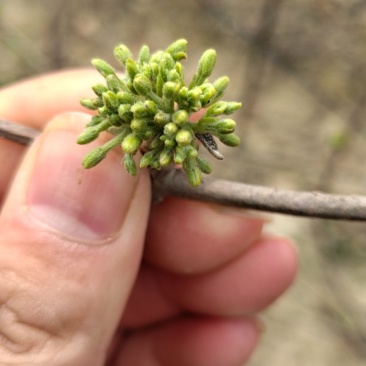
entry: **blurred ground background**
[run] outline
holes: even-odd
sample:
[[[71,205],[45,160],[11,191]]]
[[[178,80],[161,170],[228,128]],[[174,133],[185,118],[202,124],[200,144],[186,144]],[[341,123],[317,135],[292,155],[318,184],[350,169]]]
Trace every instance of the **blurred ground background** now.
[[[187,73],[191,75],[203,50],[212,46],[218,53],[218,62],[214,77],[226,74],[232,79],[226,99],[242,101],[245,107],[235,115],[244,144],[238,149],[222,149],[227,162],[214,164],[214,176],[250,183],[302,190],[324,190],[329,192],[366,194],[366,2],[362,0],[186,0],[178,3],[168,0],[52,0],[0,0],[0,85],[49,70],[88,65],[91,57],[101,57],[116,65],[112,56],[113,46],[124,42],[136,53],[144,42],[154,49],[164,48],[178,37],[185,37],[189,42]],[[296,284],[263,317],[267,328],[261,345],[249,362],[249,366],[325,366],[366,365],[366,224],[276,216],[267,230],[290,236],[295,241],[298,248],[301,265]]]

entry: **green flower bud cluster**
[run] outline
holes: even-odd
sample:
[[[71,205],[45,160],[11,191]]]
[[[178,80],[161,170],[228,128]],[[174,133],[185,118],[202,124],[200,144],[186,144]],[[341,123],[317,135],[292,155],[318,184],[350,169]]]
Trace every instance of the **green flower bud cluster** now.
[[[231,119],[224,117],[231,114],[241,107],[241,103],[219,101],[229,83],[229,79],[225,75],[210,83],[207,78],[211,75],[216,61],[216,52],[211,49],[204,52],[199,61],[197,70],[190,84],[186,85],[181,61],[187,58],[187,40],[181,39],[173,43],[164,51],[158,51],[150,55],[149,46],[143,45],[136,60],[125,44],[115,47],[114,54],[125,70],[124,76],[119,76],[111,65],[100,59],[95,59],[91,62],[105,79],[105,84],[96,84],[92,88],[97,97],[90,99],[82,99],[81,103],[85,108],[98,112],[93,117],[77,140],[78,144],[86,144],[96,139],[102,131],[107,131],[114,135],[107,143],[92,150],[83,160],[83,167],[90,168],[102,161],[109,151],[118,145],[122,147],[124,168],[133,176],[137,171],[135,155],[139,150],[143,154],[138,164],[140,168],[148,167],[160,170],[172,163],[182,165],[190,184],[195,187],[201,184],[201,173],[209,174],[211,170],[209,163],[197,154],[201,142],[216,158],[223,159],[212,136],[216,137],[223,143],[229,146],[237,146],[240,141],[238,136],[234,134],[235,122]],[[205,112],[197,122],[191,122],[191,116],[203,108]]]

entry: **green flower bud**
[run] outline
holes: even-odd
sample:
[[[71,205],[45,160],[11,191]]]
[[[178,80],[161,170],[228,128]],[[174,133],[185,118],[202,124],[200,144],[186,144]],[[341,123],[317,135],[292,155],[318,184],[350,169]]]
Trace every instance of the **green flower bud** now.
[[[117,96],[112,91],[108,91],[102,95],[103,101],[106,107],[110,110],[117,110],[119,106],[119,102]]]
[[[191,145],[189,145],[185,147],[186,152],[186,156],[189,158],[196,158],[198,156],[198,152],[196,148]]]
[[[154,102],[150,100],[146,100],[144,103],[144,106],[149,116],[155,116],[156,113],[158,113],[158,109],[155,102]]]
[[[146,120],[142,119],[136,119],[136,118],[132,120],[130,126],[133,131],[133,132],[138,133],[144,133],[146,129],[147,125],[147,124]]]
[[[103,77],[106,77],[111,74],[115,74],[115,71],[113,67],[103,60],[99,59],[93,59],[91,63],[99,72]]]
[[[194,102],[190,103],[190,110],[194,112],[198,112],[202,107],[202,103],[198,100],[196,101],[192,101]]]
[[[182,81],[180,76],[178,72],[174,69],[172,70],[170,70],[167,75],[167,80],[170,81],[176,82],[179,83]]]
[[[202,91],[199,87],[195,87],[195,88],[189,90],[187,94],[187,97],[188,101],[197,101],[199,100],[202,93]]]
[[[143,75],[149,79],[151,79],[155,78],[152,70],[151,65],[144,63],[142,67],[142,75]]]
[[[172,117],[172,120],[175,124],[180,125],[184,124],[184,123],[188,122],[188,118],[189,118],[188,114],[186,110],[179,110],[175,112]]]
[[[131,52],[125,45],[122,44],[114,48],[114,55],[119,62],[123,65],[126,65],[127,60],[133,58],[133,56]]]
[[[120,135],[116,136],[103,145],[99,147],[95,148],[87,154],[84,158],[82,162],[83,167],[87,169],[91,168],[98,164],[101,160],[103,160],[108,152],[116,146],[121,143],[125,135],[126,130],[121,130]]]
[[[170,122],[170,114],[165,113],[161,111],[159,111],[159,112],[155,114],[154,119],[154,123],[157,125],[162,126],[169,122]]]
[[[180,84],[178,84],[174,82],[166,82],[163,87],[163,96],[166,98],[170,99],[174,98],[174,95],[178,92],[180,88]]]
[[[205,115],[208,116],[218,116],[224,113],[228,107],[228,103],[223,101],[219,101],[211,105],[207,110]]]
[[[128,59],[126,62],[126,71],[129,77],[133,80],[135,76],[139,73],[139,70],[137,65],[135,61],[131,59]]]
[[[140,146],[142,141],[134,134],[129,134],[123,139],[122,144],[122,150],[127,154],[132,154],[136,153]]]
[[[213,85],[217,92],[217,94],[221,96],[227,87],[229,83],[229,78],[226,76],[224,76],[219,78],[213,82]]]
[[[209,49],[204,52],[199,61],[198,67],[198,71],[199,79],[203,79],[203,80],[210,76],[215,66],[216,62],[216,51],[212,49]],[[201,83],[197,84],[200,85]]]
[[[97,147],[91,151],[84,157],[82,161],[82,165],[85,169],[89,169],[95,166],[105,158],[106,154],[101,147]]]
[[[98,112],[101,116],[106,117],[108,117],[111,112],[107,106],[103,105],[105,106],[103,106],[99,108],[98,107]]]
[[[228,146],[235,147],[239,145],[240,143],[240,139],[237,135],[233,134],[226,134],[218,136],[218,137],[222,143]]]
[[[171,163],[172,159],[172,150],[169,148],[164,148],[164,149],[161,153],[159,157],[159,161],[160,165],[162,168],[167,166]]]
[[[92,89],[97,96],[101,97],[103,93],[108,91],[108,88],[105,86],[101,84],[97,84],[93,86]]]
[[[121,118],[123,118],[125,114],[131,111],[131,107],[133,107],[129,104],[120,104],[118,108],[118,113]]]
[[[211,100],[216,94],[216,90],[211,83],[207,83],[201,85],[202,94],[200,98],[200,100],[203,106],[204,106],[212,101]]]
[[[164,134],[168,136],[172,136],[173,135],[177,132],[178,128],[176,124],[171,122],[169,123],[167,123],[164,127]]]
[[[166,50],[166,52],[170,53],[174,60],[177,61],[181,60],[182,59],[186,59],[187,57],[186,53],[187,49],[187,41],[184,39],[179,39],[170,45]]]
[[[165,52],[162,56],[160,60],[159,66],[159,70],[163,75],[167,75],[167,72],[172,69],[174,68],[175,64],[173,57],[169,53]]]
[[[201,57],[198,64],[198,68],[189,87],[190,88],[201,85],[211,74],[214,68],[216,61],[216,54],[215,50],[211,49],[209,49],[204,52]]]
[[[198,166],[196,158],[186,158],[184,161],[182,166],[187,175],[188,180],[191,185],[191,186],[196,187],[200,185],[201,183],[202,177],[200,168]]]
[[[90,127],[95,126],[99,124],[104,121],[105,121],[105,118],[99,115],[96,115],[95,117],[94,115],[89,123],[87,123],[86,127]]]
[[[135,161],[133,159],[132,155],[126,153],[123,158],[123,163],[126,170],[130,175],[135,176],[137,173],[137,169]]]
[[[230,119],[223,119],[218,121],[217,121],[216,125],[217,129],[220,134],[226,134],[234,132],[236,126],[236,122],[234,120]]]
[[[174,154],[173,159],[176,164],[182,164],[183,162],[186,158],[186,150],[185,148],[180,146],[176,146],[176,147],[174,150]]]
[[[111,74],[106,77],[106,82],[108,87],[112,92],[116,93],[120,90],[119,81],[116,75],[112,74]]]
[[[171,137],[167,138],[164,141],[164,145],[169,148],[171,149],[175,147],[176,145],[175,139],[173,138],[169,138]]]
[[[143,63],[147,63],[149,61],[150,57],[150,50],[148,46],[147,45],[143,45],[140,50],[140,52],[138,58],[138,59],[141,64]]]
[[[159,64],[161,58],[164,53],[164,51],[160,50],[156,52],[151,56],[150,61],[150,63],[155,63]]]
[[[98,137],[100,132],[107,130],[110,125],[109,121],[105,119],[103,121],[97,125],[90,127],[89,127],[82,132],[79,136],[77,140],[78,145],[79,144],[86,144],[94,140]]]
[[[117,97],[120,103],[123,104],[129,104],[131,105],[135,103],[135,97],[131,94],[127,92],[121,91],[117,93]]]
[[[185,87],[180,88],[179,93],[179,98],[184,100],[188,100],[188,88],[184,86]]]
[[[152,85],[150,80],[145,76],[141,74],[136,76],[133,81],[133,85],[135,89],[140,95],[147,96],[152,92]]]
[[[120,126],[122,122],[122,121],[118,114],[112,114],[110,115],[109,115],[108,119],[109,123],[113,126]],[[108,130],[109,132],[109,129]]]
[[[225,110],[225,114],[228,115],[233,113],[237,110],[241,108],[242,104],[243,103],[235,102],[227,102],[227,109]]]
[[[190,144],[193,138],[191,134],[188,130],[182,129],[180,129],[177,133],[175,139],[179,146],[185,146]]]
[[[212,169],[209,163],[206,159],[199,157],[197,157],[197,163],[199,168],[202,172],[206,174],[210,174],[212,171]]]
[[[146,108],[143,102],[137,102],[131,107],[131,111],[133,114],[135,119],[136,118],[140,118],[147,117],[148,115]]]
[[[143,155],[140,160],[139,164],[140,168],[144,168],[149,166],[152,162],[156,155],[156,151],[149,151]]]
[[[80,100],[80,104],[84,107],[90,110],[95,110],[102,106],[103,106],[103,101],[101,101],[101,99],[97,98],[98,103],[95,102],[95,99],[94,99],[85,98]]]

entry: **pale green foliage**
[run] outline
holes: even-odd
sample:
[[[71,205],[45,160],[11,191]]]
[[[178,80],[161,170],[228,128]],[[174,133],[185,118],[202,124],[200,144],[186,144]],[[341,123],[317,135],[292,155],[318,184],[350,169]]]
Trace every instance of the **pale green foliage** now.
[[[229,79],[225,75],[210,83],[207,78],[211,75],[216,62],[216,52],[211,49],[204,52],[199,61],[197,70],[189,86],[186,85],[181,61],[187,58],[187,42],[183,38],[173,43],[164,51],[160,51],[150,54],[149,46],[143,45],[136,61],[129,49],[124,44],[115,47],[114,54],[125,70],[125,75],[121,77],[117,75],[113,67],[101,59],[95,59],[91,62],[106,80],[106,85],[98,84],[92,87],[97,97],[93,99],[82,99],[81,104],[88,109],[97,111],[98,115],[94,116],[78,139],[78,144],[86,144],[96,139],[101,132],[108,131],[115,136],[105,144],[92,150],[83,160],[83,167],[91,168],[100,162],[113,147],[120,145],[124,154],[122,161],[125,168],[131,175],[136,175],[137,169],[134,157],[139,148],[144,154],[138,163],[141,168],[161,169],[172,163],[181,164],[192,187],[201,184],[201,173],[211,173],[210,163],[198,156],[199,140],[216,158],[223,159],[212,136],[217,137],[221,142],[229,146],[237,146],[240,141],[238,136],[234,134],[235,122],[228,118],[220,118],[220,115],[228,115],[240,108],[241,103],[219,101],[229,83]],[[190,121],[190,117],[204,107],[206,111],[197,122]]]

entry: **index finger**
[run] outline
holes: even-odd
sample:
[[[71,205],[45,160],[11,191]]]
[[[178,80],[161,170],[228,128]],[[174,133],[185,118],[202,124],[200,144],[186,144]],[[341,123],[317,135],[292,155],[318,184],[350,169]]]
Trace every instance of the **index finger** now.
[[[54,116],[63,112],[70,111],[86,111],[79,103],[81,98],[92,96],[91,86],[102,81],[102,77],[93,69],[71,69],[51,73],[33,77],[4,88],[0,90],[0,117],[12,121],[40,129]]]
[[[91,86],[101,81],[101,77],[94,69],[71,69],[33,77],[28,79],[11,85],[0,90],[0,118],[36,128],[42,130],[46,123],[56,115],[68,111],[85,111],[78,101],[83,97],[88,97],[92,95]],[[16,168],[24,151],[25,147],[19,144],[2,139],[0,139],[0,161],[2,161],[2,173],[0,176],[0,199],[2,198],[14,174]]]

